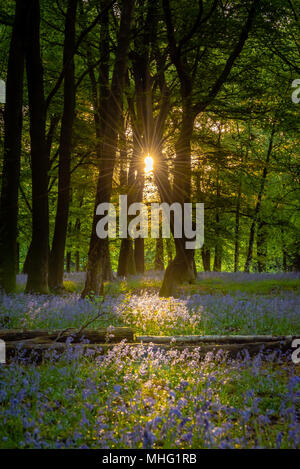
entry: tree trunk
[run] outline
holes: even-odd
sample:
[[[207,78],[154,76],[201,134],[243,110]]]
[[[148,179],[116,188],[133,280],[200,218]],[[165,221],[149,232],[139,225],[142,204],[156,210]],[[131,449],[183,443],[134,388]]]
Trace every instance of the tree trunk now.
[[[245,272],[248,273],[250,272],[250,268],[252,263],[253,253],[254,240],[257,221],[260,212],[262,199],[268,172],[268,167],[272,152],[273,146],[273,141],[275,133],[275,125],[273,125],[270,138],[265,164],[261,180],[260,188],[257,201],[255,208],[254,214],[251,225],[250,232],[247,256],[244,269]]]
[[[257,259],[258,271],[261,272],[265,272],[267,268],[267,235],[266,224],[262,221],[258,224],[256,241],[257,245]]]
[[[210,249],[203,247],[201,251],[203,266],[205,272],[210,272],[211,270],[211,254]]]
[[[80,272],[80,255],[79,251],[76,251],[75,256],[75,270],[76,272]]]
[[[29,265],[30,263],[30,259],[32,252],[32,242],[31,242],[28,249],[23,266],[22,273],[27,275],[30,269]]]
[[[43,73],[43,69],[40,52],[40,5],[39,0],[32,0],[30,3],[30,16],[26,52],[26,62],[30,119],[31,156],[32,178],[32,253],[29,268],[26,288],[26,292],[43,293],[48,293],[48,266],[49,232],[48,199],[48,169],[49,165],[46,142],[46,109],[44,96]]]
[[[20,245],[17,241],[16,248],[16,274],[18,275],[20,272]]]
[[[144,239],[142,238],[136,238],[135,241],[134,257],[136,268],[137,273],[143,274],[145,271],[144,252]]]
[[[172,245],[171,238],[166,238],[166,244],[168,260],[168,265],[171,261],[172,263]]]
[[[107,121],[105,127],[103,141],[99,175],[96,195],[95,206],[88,260],[87,273],[85,285],[82,295],[82,298],[92,293],[96,295],[100,294],[103,290],[104,271],[105,259],[107,255],[105,240],[101,239],[97,237],[96,228],[99,218],[96,214],[96,207],[103,202],[110,202],[112,187],[112,180],[115,163],[117,141],[119,130],[121,113],[122,97],[126,72],[128,51],[130,39],[130,32],[134,6],[134,0],[129,0],[123,2],[121,15],[117,49],[110,93],[108,100],[108,106]]]
[[[113,275],[111,263],[109,248],[109,241],[110,240],[106,239],[106,245],[104,249],[105,249],[106,253],[104,259],[105,261],[103,269],[103,280],[106,281],[112,281],[113,279]]]
[[[185,282],[192,283],[195,281],[194,260],[194,250],[186,250],[184,244],[186,239],[182,238],[176,238],[175,241],[176,251],[176,255],[173,261],[167,267],[160,292],[160,297],[168,297],[174,295],[175,287]]]
[[[6,88],[6,101],[4,115],[4,157],[2,173],[2,184],[0,206],[0,288],[2,288],[7,292],[11,292],[15,290],[16,284],[16,253],[18,209],[18,193],[20,170],[21,138],[22,130],[22,113],[23,91],[24,65],[25,55],[24,42],[28,25],[28,20],[29,8],[28,3],[21,0],[16,0],[15,16],[11,39],[8,61],[8,66]]]
[[[159,271],[163,271],[164,269],[164,250],[163,239],[160,235],[160,237],[156,239],[156,249],[155,254],[154,269]]]
[[[75,35],[76,13],[78,0],[68,0],[68,5],[66,17],[65,28],[64,56],[63,63],[66,68],[64,80],[64,107],[61,126],[59,157],[58,190],[57,207],[55,222],[55,226],[49,265],[49,287],[57,289],[63,289],[64,259],[67,231],[69,209],[70,197],[70,173],[71,155],[73,126],[75,111],[75,78],[74,61]]]
[[[241,182],[240,180],[239,184],[237,200],[236,206],[235,225],[235,241],[234,262],[234,272],[237,272],[239,269],[239,260],[240,240],[240,212],[241,192]]]
[[[133,242],[131,238],[125,238],[127,239],[122,239],[121,244],[119,258],[118,268],[117,275],[121,277],[125,277],[128,275],[136,275],[136,267],[135,263],[133,246]]]
[[[183,206],[184,203],[190,201],[191,191],[191,140],[193,131],[194,117],[190,109],[190,105],[187,101],[183,108],[182,125],[180,135],[176,143],[176,155],[174,169],[173,200],[179,203]],[[182,238],[174,238],[176,253],[174,260],[168,266],[166,270],[162,286],[160,291],[160,295],[165,297],[173,295],[175,286],[185,281],[191,283],[195,281],[194,260],[194,251],[186,249],[185,244],[186,240],[184,235],[184,231],[182,228]],[[165,194],[166,186],[164,189],[161,187],[163,179],[160,180],[159,185],[160,196],[163,201],[169,202],[169,196],[165,201]],[[174,235],[174,220],[171,216],[171,230]]]
[[[69,251],[67,251],[66,256],[66,269],[67,273],[70,273],[71,269],[71,252]]]
[[[214,264],[213,269],[214,272],[220,272],[222,267],[222,248],[218,243],[215,248]]]

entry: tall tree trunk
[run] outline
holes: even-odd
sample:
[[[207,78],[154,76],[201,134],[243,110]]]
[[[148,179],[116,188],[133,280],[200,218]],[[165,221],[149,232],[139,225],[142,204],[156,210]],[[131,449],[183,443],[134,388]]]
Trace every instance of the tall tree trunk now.
[[[18,275],[20,272],[20,245],[17,241],[16,250],[16,274]]]
[[[80,255],[79,251],[76,251],[75,254],[75,270],[76,272],[80,272]]]
[[[217,185],[216,198],[217,202],[216,217],[215,223],[216,229],[215,228],[216,236],[215,249],[214,264],[213,268],[214,272],[220,272],[221,270],[222,258],[222,242],[220,230],[220,208],[219,210],[220,202],[221,191],[220,184],[220,180],[219,176],[220,166],[219,161],[217,161],[217,179],[216,183]],[[220,145],[221,133],[221,129],[220,127],[218,147]]]
[[[220,272],[222,267],[222,248],[218,243],[215,248],[214,264],[213,269],[214,272]]]
[[[256,226],[261,207],[262,200],[263,194],[268,172],[268,167],[270,160],[272,152],[273,146],[273,141],[275,133],[275,124],[272,129],[265,163],[261,180],[260,188],[256,205],[250,229],[249,242],[248,247],[248,251],[244,269],[245,273],[249,273],[252,262],[254,241]]]
[[[162,230],[162,217],[160,213],[160,217],[159,224],[160,222],[159,229],[159,236],[156,240],[155,260],[154,261],[154,269],[159,271],[163,271],[164,269],[164,243],[162,235],[163,235]]]
[[[185,249],[185,238],[175,238],[176,255],[174,259],[168,266],[165,273],[162,286],[160,290],[160,296],[165,297],[173,296],[174,292],[176,286],[185,282],[192,283],[195,281],[196,276],[194,258],[194,251]]]
[[[27,252],[23,266],[22,273],[27,275],[30,269],[29,264],[30,264],[30,260],[32,253],[32,242],[31,242],[27,251]]]
[[[267,233],[266,224],[263,220],[258,224],[257,231],[257,235],[256,239],[257,247],[257,259],[258,271],[261,272],[265,272],[267,268]]]
[[[59,157],[58,190],[57,207],[53,240],[49,266],[49,287],[57,289],[63,289],[64,259],[67,232],[70,198],[70,171],[72,140],[73,126],[75,111],[75,74],[74,65],[75,31],[77,4],[79,0],[68,0],[65,28],[64,52],[63,63],[66,68],[64,80],[64,107],[61,126]]]
[[[106,251],[106,241],[97,237],[96,228],[99,219],[95,212],[98,205],[104,202],[110,202],[112,187],[112,180],[115,163],[117,141],[120,124],[122,97],[127,65],[127,61],[130,38],[130,32],[134,6],[134,0],[127,0],[123,2],[121,15],[117,49],[110,93],[108,104],[107,122],[105,127],[100,165],[100,171],[98,180],[93,221],[88,260],[87,275],[84,289],[82,293],[82,298],[90,294],[99,295],[103,290],[104,270]]]
[[[24,43],[26,37],[28,25],[29,7],[28,3],[21,0],[16,0],[15,16],[11,39],[8,61],[8,66],[6,86],[6,101],[4,115],[4,157],[2,173],[2,184],[0,206],[0,288],[2,288],[7,292],[11,292],[15,290],[16,284],[16,254],[17,232],[18,208],[18,193],[20,170],[21,138],[22,130],[22,115],[23,87],[25,52]]]
[[[191,140],[193,131],[194,117],[188,99],[183,108],[182,123],[181,132],[176,143],[176,155],[174,169],[173,200],[181,204],[183,214],[183,204],[190,201],[191,193]],[[160,296],[166,297],[173,295],[176,285],[185,281],[190,283],[195,281],[194,258],[194,251],[186,249],[185,244],[186,240],[184,235],[184,231],[182,226],[182,238],[174,238],[176,253],[174,260],[168,266],[166,270],[162,286],[160,290]],[[163,201],[165,201],[163,191],[160,189],[160,195]],[[174,222],[171,216],[171,228],[173,233],[174,227]]]
[[[240,242],[240,212],[241,192],[241,182],[240,180],[239,185],[237,199],[236,205],[235,224],[235,238],[234,263],[234,272],[237,272],[239,269],[239,262]]]
[[[138,238],[134,240],[136,241],[135,242],[134,257],[136,268],[137,273],[139,273],[144,274],[145,270],[144,249],[145,247],[143,238]]]
[[[156,239],[156,249],[155,254],[154,269],[159,271],[163,271],[164,269],[164,250],[163,239],[164,238],[160,237]]]
[[[210,272],[211,270],[211,254],[210,249],[206,248],[205,249],[205,245],[201,250],[202,259],[204,271],[206,272]]]
[[[103,276],[103,281],[112,281],[113,279],[113,274],[112,270],[110,254],[109,249],[109,240],[107,239],[102,241],[106,241],[106,246],[105,244],[104,249],[106,252],[104,256]]]
[[[288,256],[285,239],[284,230],[285,229],[281,228],[281,232],[282,248],[282,262],[283,270],[284,272],[288,272]]]
[[[171,238],[166,238],[166,245],[168,260],[168,265],[171,261],[172,263],[172,247]]]
[[[173,22],[172,13],[169,0],[163,0],[162,4],[166,26],[168,42],[171,59],[177,71],[178,76],[180,80],[182,104],[182,119],[180,136],[176,144],[176,153],[174,183],[174,191],[173,202],[178,202],[182,204],[189,201],[191,190],[191,142],[194,120],[200,112],[204,112],[208,105],[213,101],[228,78],[232,68],[236,60],[240,55],[246,41],[254,19],[259,1],[256,1],[251,4],[246,22],[242,28],[239,36],[233,49],[220,73],[216,78],[215,83],[211,86],[206,99],[202,99],[196,104],[192,104],[193,87],[194,79],[191,64],[187,64],[187,56],[183,51],[183,43],[187,46],[191,47],[190,41],[202,22],[209,21],[210,15],[207,15],[203,20],[202,15],[203,2],[200,2],[200,7],[199,14],[196,21],[196,27],[188,32],[186,38],[178,43]],[[177,280],[181,278],[192,282],[195,278],[194,265],[194,253],[186,251],[184,239],[175,241],[176,251],[176,256],[174,260],[168,267],[166,271],[164,281],[160,292],[162,296],[170,296],[172,293],[172,275],[174,278],[174,287]],[[218,1],[213,3],[212,11],[217,8]]]
[[[31,156],[32,178],[32,253],[29,268],[26,288],[26,292],[44,293],[48,293],[49,218],[48,209],[48,169],[49,165],[46,141],[46,109],[44,96],[43,69],[40,52],[40,5],[39,0],[30,0],[30,13],[29,26],[26,51],[26,63],[30,120]]]
[[[70,273],[71,269],[71,252],[69,251],[67,251],[66,256],[66,269],[67,273]]]
[[[122,239],[121,244],[119,258],[117,275],[121,277],[127,277],[127,275],[136,275],[136,267],[135,263],[133,246],[133,242],[131,238],[125,238],[127,239]]]
[[[75,222],[75,226],[76,242],[76,246],[77,250],[75,252],[75,271],[78,272],[80,271],[80,237],[81,223],[80,218],[77,218]],[[83,195],[82,198],[80,200],[79,206],[81,209],[83,202]]]

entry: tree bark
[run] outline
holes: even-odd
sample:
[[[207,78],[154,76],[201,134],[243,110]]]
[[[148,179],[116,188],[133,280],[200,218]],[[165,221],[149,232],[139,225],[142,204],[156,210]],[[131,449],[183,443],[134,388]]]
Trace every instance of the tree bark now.
[[[191,194],[191,140],[193,131],[194,117],[191,112],[189,104],[186,103],[183,109],[182,126],[180,135],[176,143],[176,154],[174,170],[173,200],[180,203],[182,207],[185,202],[189,202]],[[184,230],[182,230],[182,238],[174,238],[176,253],[174,260],[168,266],[166,270],[162,286],[160,290],[160,296],[167,297],[172,296],[177,285],[186,281],[190,283],[195,282],[194,260],[194,251],[185,249],[185,242],[187,241],[184,236]],[[174,235],[174,220],[171,216],[171,229]],[[161,197],[164,202],[163,194],[161,190]]]
[[[63,64],[65,68],[64,87],[64,107],[61,126],[59,157],[58,190],[57,207],[53,239],[49,265],[49,287],[57,289],[63,289],[64,259],[67,232],[70,198],[70,174],[71,156],[73,125],[75,113],[75,73],[74,60],[76,13],[78,0],[68,0],[65,27],[65,34]]]
[[[122,239],[121,244],[119,258],[117,275],[120,277],[127,277],[127,275],[136,275],[136,267],[135,263],[133,246],[133,242],[131,238],[125,238],[127,239]]]
[[[26,51],[26,63],[30,120],[31,156],[32,178],[32,253],[29,268],[26,288],[25,292],[44,293],[48,293],[48,271],[49,227],[48,204],[48,170],[49,164],[46,141],[46,109],[44,96],[43,69],[40,52],[40,5],[39,0],[30,0],[30,13],[29,26]]]
[[[241,192],[241,181],[239,181],[239,185],[237,199],[236,205],[235,224],[235,237],[234,262],[234,272],[237,272],[239,269],[239,261],[240,241],[240,212]]]
[[[0,206],[0,288],[2,288],[7,292],[11,292],[15,290],[16,284],[16,253],[18,214],[18,194],[20,171],[21,139],[22,129],[22,117],[23,87],[25,52],[24,43],[27,34],[29,10],[29,6],[26,1],[18,0],[16,2],[15,16],[11,39],[8,61],[8,66],[6,86],[6,101],[4,115],[4,157],[2,173],[2,182]]]
[[[160,235],[160,237],[156,239],[156,249],[155,254],[154,269],[159,271],[163,271],[164,269],[164,248],[163,239]]]
[[[75,270],[76,272],[80,272],[80,255],[79,251],[76,251],[75,256]]]
[[[69,251],[67,251],[66,256],[66,272],[69,273],[70,273],[71,269],[71,252]]]
[[[223,69],[208,92],[207,97],[195,104],[192,104],[193,86],[194,80],[190,64],[187,63],[186,56],[183,52],[183,46],[192,46],[189,42],[198,30],[203,19],[202,2],[200,4],[199,13],[191,30],[177,43],[177,40],[173,23],[172,13],[169,0],[162,0],[163,8],[167,31],[167,35],[170,54],[173,63],[176,68],[180,83],[182,106],[182,116],[180,137],[176,143],[176,152],[174,182],[173,200],[182,204],[189,201],[191,190],[191,141],[193,130],[194,120],[200,112],[204,112],[209,104],[213,101],[228,78],[234,63],[241,53],[246,42],[256,14],[256,9],[259,1],[254,1],[249,10],[247,19],[241,30],[240,34],[232,51],[229,56]],[[192,280],[193,253],[187,252],[183,242],[175,242],[176,250],[176,256],[174,260],[168,267],[166,271],[161,293],[164,297],[172,293],[172,276],[174,277],[174,281],[179,279]],[[214,2],[211,12],[215,11],[219,2]],[[205,17],[205,21],[209,21],[210,14]]]
[[[96,207],[103,202],[110,202],[112,187],[112,180],[115,163],[117,142],[120,124],[122,99],[127,63],[128,52],[130,40],[130,32],[134,6],[134,0],[125,0],[122,5],[118,42],[110,92],[108,100],[108,109],[106,126],[105,126],[99,175],[96,195],[95,206],[88,260],[87,275],[84,289],[82,293],[82,298],[90,294],[99,295],[103,290],[104,270],[106,251],[105,240],[97,238],[96,227],[98,220],[98,216],[96,216]]]

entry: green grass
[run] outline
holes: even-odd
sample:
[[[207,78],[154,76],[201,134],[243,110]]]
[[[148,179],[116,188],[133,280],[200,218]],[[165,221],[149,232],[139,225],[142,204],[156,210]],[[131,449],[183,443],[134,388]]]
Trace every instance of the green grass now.
[[[286,291],[295,292],[300,292],[300,279],[274,280],[270,279],[257,281],[251,279],[247,282],[235,282],[222,278],[211,278],[213,279],[197,280],[196,284],[188,285],[184,285],[181,289],[187,294],[238,294],[239,292],[243,293],[261,295],[276,295]]]

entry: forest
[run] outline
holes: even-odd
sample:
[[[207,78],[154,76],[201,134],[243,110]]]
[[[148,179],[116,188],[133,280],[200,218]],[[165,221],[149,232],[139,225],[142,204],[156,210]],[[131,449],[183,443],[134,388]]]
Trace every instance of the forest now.
[[[6,423],[0,431],[0,448],[217,448],[300,447],[299,404],[299,369],[290,362],[286,368],[266,366],[252,357],[262,345],[279,354],[290,351],[290,339],[300,333],[300,122],[300,0],[10,0],[0,5],[0,339],[6,341],[6,353],[14,367],[1,366],[0,414]],[[187,249],[191,238],[182,227],[171,208],[167,236],[163,227],[163,209],[158,216],[158,232],[151,238],[152,211],[146,236],[141,235],[142,221],[136,219],[136,233],[129,229],[142,204],[183,208],[190,203],[193,228],[197,223],[196,205],[204,204],[204,238],[201,247]],[[110,204],[115,207],[117,235],[99,238],[97,227],[108,213],[98,208]],[[235,358],[231,361],[201,361],[202,354],[214,351],[216,345]],[[137,210],[129,211],[125,226],[121,219],[120,197]],[[246,343],[250,355],[234,362],[237,353],[244,353]],[[187,367],[183,368],[185,343],[190,353]],[[92,357],[100,343],[103,350],[97,359]],[[179,342],[176,360],[170,348]],[[94,377],[92,362],[100,360]],[[17,356],[22,347],[27,359]],[[72,406],[77,398],[79,415]],[[121,223],[127,234],[120,237]],[[53,420],[45,410],[53,409]]]

